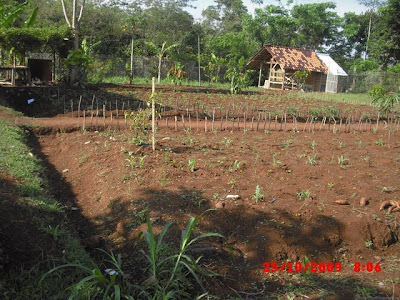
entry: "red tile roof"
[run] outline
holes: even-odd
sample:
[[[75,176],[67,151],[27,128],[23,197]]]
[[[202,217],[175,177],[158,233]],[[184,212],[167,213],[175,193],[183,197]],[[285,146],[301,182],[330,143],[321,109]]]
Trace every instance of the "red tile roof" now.
[[[247,66],[255,66],[263,61],[269,61],[268,56],[273,58],[279,63],[281,67],[285,69],[296,70],[305,70],[323,73],[328,73],[328,68],[317,55],[315,51],[311,50],[277,46],[264,45],[262,49],[248,62]]]

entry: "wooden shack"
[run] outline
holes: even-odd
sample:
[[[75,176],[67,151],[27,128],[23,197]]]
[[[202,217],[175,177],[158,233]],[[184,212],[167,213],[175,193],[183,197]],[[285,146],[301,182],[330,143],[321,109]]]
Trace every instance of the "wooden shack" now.
[[[316,52],[312,50],[287,47],[277,46],[273,46],[266,44],[248,61],[247,67],[259,70],[259,75],[258,86],[268,89],[277,89],[281,90],[288,89],[298,89],[299,84],[294,75],[295,71],[305,70],[310,72],[303,87],[305,89],[313,91],[324,91],[326,83],[326,75],[328,72],[328,68],[318,56]]]

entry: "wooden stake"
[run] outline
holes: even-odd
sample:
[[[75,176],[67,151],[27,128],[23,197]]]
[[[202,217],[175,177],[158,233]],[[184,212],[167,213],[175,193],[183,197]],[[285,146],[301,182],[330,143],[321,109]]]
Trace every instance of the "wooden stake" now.
[[[277,118],[278,118],[276,114],[275,116],[275,120],[274,129],[276,132],[277,122]]]
[[[151,96],[152,102],[152,150],[155,151],[155,130],[156,132],[155,123],[155,86],[155,77],[152,77],[152,92]],[[118,113],[118,109],[117,107],[117,111]]]
[[[84,109],[83,123],[82,130],[83,131],[85,131],[86,127],[86,114]]]
[[[112,104],[110,100],[110,115],[111,121],[110,128],[112,131],[113,127],[113,117]]]
[[[116,114],[117,126],[117,130],[120,131],[119,118],[119,111],[118,106],[118,102],[116,99]]]
[[[205,132],[207,132],[207,116],[205,116]]]
[[[285,111],[284,115],[285,129],[286,132],[287,130],[287,115]]]
[[[74,117],[73,110],[73,100],[70,101],[71,105],[71,117],[73,118]]]
[[[199,129],[199,114],[197,109],[196,114],[196,130],[198,133]]]
[[[306,129],[308,124],[309,118],[308,116],[305,124],[305,125],[303,129],[303,131],[304,133]]]
[[[80,118],[80,108],[81,106],[82,96],[80,96],[78,104],[78,118]]]
[[[212,132],[214,132],[214,128],[215,116],[215,107],[213,108],[212,119]]]
[[[189,127],[190,133],[192,131],[191,116],[190,112],[188,115],[189,121]]]
[[[228,126],[228,119],[229,107],[228,110],[226,112],[225,126],[225,130],[227,130]]]
[[[181,115],[183,127],[184,131],[186,129],[184,115],[183,114]]]
[[[252,116],[251,129],[249,130],[253,131],[254,117],[255,116]]]
[[[96,131],[98,131],[98,117],[99,115],[98,102],[97,102],[96,111]],[[97,101],[97,98],[96,100]]]
[[[179,130],[178,129],[177,124],[177,116],[174,117],[175,123],[175,131]]]
[[[376,125],[376,131],[378,131],[379,123],[380,115],[379,111],[378,113]]]
[[[269,126],[268,130],[271,131],[271,115],[272,114],[268,113],[269,125]]]
[[[106,119],[105,121],[106,117],[106,106],[107,105],[103,104],[103,126],[105,130],[106,124]]]

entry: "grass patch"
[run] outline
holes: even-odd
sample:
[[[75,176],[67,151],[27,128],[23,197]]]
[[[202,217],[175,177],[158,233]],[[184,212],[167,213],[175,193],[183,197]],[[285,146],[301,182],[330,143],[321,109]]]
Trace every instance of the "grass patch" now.
[[[34,151],[27,145],[27,131],[18,127],[8,124],[6,120],[0,119],[0,180],[4,188],[11,191],[0,198],[1,203],[0,216],[4,227],[7,222],[14,225],[8,228],[12,230],[13,239],[6,245],[10,255],[16,255],[13,251],[21,251],[15,244],[15,239],[26,246],[26,252],[16,262],[0,271],[0,294],[6,299],[42,299],[44,294],[48,299],[66,299],[68,295],[67,290],[69,286],[77,277],[81,276],[80,272],[73,271],[63,278],[58,277],[50,278],[38,285],[41,275],[59,262],[64,263],[70,262],[91,264],[92,260],[82,246],[80,241],[65,214],[65,207],[50,195],[46,189],[48,183],[43,176],[44,172],[40,159],[34,155]],[[13,224],[16,218],[25,225]],[[11,234],[3,231],[4,235]]]

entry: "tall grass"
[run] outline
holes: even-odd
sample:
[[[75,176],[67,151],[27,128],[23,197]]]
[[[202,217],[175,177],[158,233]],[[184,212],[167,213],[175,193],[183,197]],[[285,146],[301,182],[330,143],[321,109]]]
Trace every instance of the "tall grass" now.
[[[77,263],[71,263],[57,266],[42,276],[41,282],[55,273],[71,268],[83,271],[83,277],[72,287],[72,291],[68,299],[74,299],[78,297],[84,297],[91,299],[101,296],[105,299],[156,299],[198,299],[207,294],[206,290],[202,283],[201,276],[210,276],[214,274],[202,268],[199,264],[201,257],[193,258],[189,253],[189,248],[200,239],[212,237],[223,237],[216,233],[207,233],[191,238],[194,229],[204,213],[194,218],[190,217],[186,229],[182,231],[179,249],[175,251],[163,240],[172,224],[168,222],[163,228],[158,238],[154,233],[151,221],[147,218],[147,230],[144,235],[148,250],[141,250],[147,261],[147,265],[144,266],[143,271],[147,279],[140,284],[134,283],[124,272],[120,255],[109,254],[102,250],[108,257],[105,263],[91,268]],[[194,282],[203,290],[201,296],[196,296]]]

